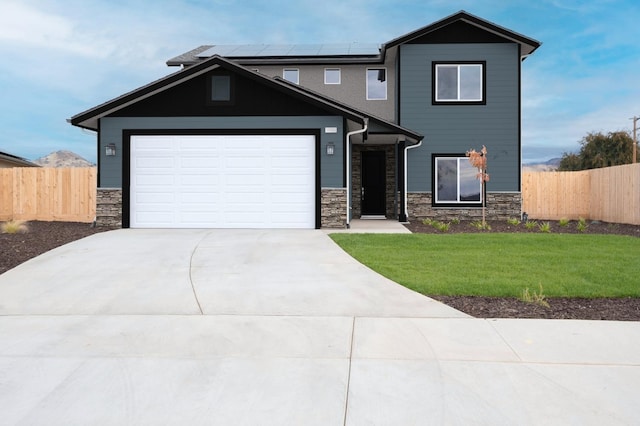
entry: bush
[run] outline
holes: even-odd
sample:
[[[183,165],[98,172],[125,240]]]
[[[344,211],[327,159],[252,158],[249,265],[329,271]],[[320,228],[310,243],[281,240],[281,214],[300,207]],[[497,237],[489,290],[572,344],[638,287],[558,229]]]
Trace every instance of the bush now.
[[[438,222],[437,221],[432,224],[433,227],[442,232],[448,232],[450,227],[450,223]]]
[[[561,218],[559,221],[559,225],[560,227],[564,227],[568,226],[569,222],[570,222],[569,219],[565,218]]]
[[[550,233],[551,231],[551,227],[550,222],[543,222],[545,223],[540,223],[538,227],[539,227],[540,232],[546,233]]]
[[[6,222],[2,224],[1,229],[2,233],[12,234],[21,233],[27,233],[29,229],[27,225],[24,221],[16,220],[12,220]]]
[[[481,221],[472,221],[469,225],[479,230],[491,230],[491,226],[487,223],[486,222],[484,223]]]
[[[584,233],[588,227],[588,226],[585,219],[581,217],[580,217],[576,228],[580,233]]]
[[[539,294],[534,291],[530,292],[528,287],[523,290],[520,297],[520,300],[526,303],[531,303],[548,308],[550,308],[549,303],[545,300],[546,298],[543,293],[543,289],[541,284],[539,286],[540,290]]]
[[[517,226],[521,223],[519,219],[515,218],[510,218],[506,220],[509,225]]]

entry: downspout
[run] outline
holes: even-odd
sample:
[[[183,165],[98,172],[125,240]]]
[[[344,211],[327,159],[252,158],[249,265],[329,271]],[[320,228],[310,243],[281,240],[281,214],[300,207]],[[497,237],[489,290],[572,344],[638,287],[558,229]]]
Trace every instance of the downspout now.
[[[359,134],[366,132],[368,128],[368,118],[364,118],[364,126],[362,129],[353,131],[347,133],[346,138],[346,184],[347,194],[346,211],[346,228],[349,229],[350,227],[351,201],[351,149],[350,139],[352,135]]]
[[[408,189],[407,185],[408,179],[407,180],[408,172],[407,153],[409,149],[419,148],[422,144],[423,140],[420,140],[417,144],[406,147],[404,151],[404,189],[405,193],[404,200],[404,204],[403,208],[404,214],[408,221],[408,207],[407,199]]]

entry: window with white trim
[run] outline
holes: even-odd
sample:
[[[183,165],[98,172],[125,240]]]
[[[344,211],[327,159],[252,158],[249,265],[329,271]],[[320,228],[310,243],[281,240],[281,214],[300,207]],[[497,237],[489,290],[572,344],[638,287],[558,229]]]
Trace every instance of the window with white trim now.
[[[433,181],[433,206],[482,206],[482,186],[481,181],[477,178],[478,170],[470,164],[468,157],[455,155],[433,155],[433,168],[434,172]]]
[[[324,84],[327,85],[337,85],[341,84],[341,70],[338,68],[325,68],[324,73]]]
[[[283,71],[283,78],[286,80],[296,84],[299,84],[299,69],[286,69],[286,67]]]
[[[366,70],[366,100],[387,100],[387,89],[386,68],[374,68]]]
[[[485,62],[479,62],[477,63],[434,63],[433,70],[434,77],[433,90],[433,99],[434,103],[468,103],[481,104],[485,102]]]

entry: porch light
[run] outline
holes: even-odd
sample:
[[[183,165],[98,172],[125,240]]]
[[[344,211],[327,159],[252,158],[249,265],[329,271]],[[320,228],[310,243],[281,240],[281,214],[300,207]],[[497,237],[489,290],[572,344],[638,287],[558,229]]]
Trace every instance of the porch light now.
[[[105,152],[106,156],[115,156],[116,154],[116,145],[113,143],[111,143],[107,145],[106,146]]]
[[[326,154],[329,156],[334,156],[335,146],[333,142],[329,142],[326,147]]]

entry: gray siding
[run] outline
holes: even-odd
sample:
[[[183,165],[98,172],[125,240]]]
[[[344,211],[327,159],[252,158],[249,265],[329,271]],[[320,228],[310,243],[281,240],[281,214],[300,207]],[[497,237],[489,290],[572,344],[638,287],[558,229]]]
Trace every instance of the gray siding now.
[[[334,65],[330,64],[316,65],[280,65],[276,66],[270,65],[246,65],[247,68],[256,69],[261,73],[272,77],[277,76],[282,77],[284,68],[299,68],[300,85],[374,115],[392,122],[396,121],[395,107],[396,87],[396,48],[387,51],[384,64],[340,64]],[[387,78],[387,100],[366,100],[366,69],[371,68],[381,68],[386,68]],[[339,68],[341,72],[341,85],[330,85],[324,84],[324,68]]]
[[[519,191],[520,156],[519,73],[520,61],[517,44],[409,44],[400,46],[400,115],[399,124],[426,135],[423,146],[409,152],[408,167],[408,191],[431,191],[432,167],[431,153],[463,153],[472,148],[477,149],[486,144],[488,151],[488,169],[491,179],[487,187],[488,191]],[[486,105],[432,105],[432,61],[486,61]]]
[[[317,117],[159,117],[110,117],[102,118],[100,124],[100,146],[99,150],[100,180],[98,186],[102,188],[122,188],[122,163],[123,145],[122,138],[123,130],[162,129],[320,129],[321,139],[320,157],[321,167],[321,186],[329,188],[343,188],[343,118],[332,116],[319,116]],[[104,157],[105,146],[110,143],[116,144],[117,153],[115,157]],[[326,144],[333,141],[336,153],[332,156],[326,156]],[[325,133],[325,127],[337,127],[337,133]]]

